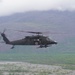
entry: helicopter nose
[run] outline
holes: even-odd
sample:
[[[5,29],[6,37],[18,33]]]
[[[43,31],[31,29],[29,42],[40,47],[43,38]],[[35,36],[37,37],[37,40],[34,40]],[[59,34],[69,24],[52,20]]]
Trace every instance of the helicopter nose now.
[[[57,44],[56,40],[54,43],[55,44]]]
[[[52,41],[52,43],[50,40],[49,44],[57,44],[57,42],[56,41]]]

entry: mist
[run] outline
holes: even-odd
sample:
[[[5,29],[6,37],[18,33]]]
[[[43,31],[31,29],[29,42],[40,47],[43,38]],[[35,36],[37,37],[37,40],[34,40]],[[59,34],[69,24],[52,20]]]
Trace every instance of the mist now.
[[[39,11],[40,9],[40,11],[47,10],[55,10],[66,11],[64,10],[74,11],[75,9],[75,0],[1,0],[0,3],[0,16],[10,15],[16,13],[25,12],[37,10]]]

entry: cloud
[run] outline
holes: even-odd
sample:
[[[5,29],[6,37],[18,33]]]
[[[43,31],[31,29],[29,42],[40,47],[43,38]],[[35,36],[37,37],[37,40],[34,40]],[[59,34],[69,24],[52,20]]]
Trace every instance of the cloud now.
[[[3,15],[7,15],[19,12],[23,12],[35,10],[51,10],[49,9],[54,10],[72,10],[70,11],[75,10],[75,0],[1,0],[0,5],[0,16]]]

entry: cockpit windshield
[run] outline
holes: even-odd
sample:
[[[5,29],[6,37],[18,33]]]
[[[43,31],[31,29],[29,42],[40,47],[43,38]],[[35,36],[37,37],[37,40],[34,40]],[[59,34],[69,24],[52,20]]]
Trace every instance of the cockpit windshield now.
[[[46,40],[49,41],[50,41],[50,38],[46,37]]]

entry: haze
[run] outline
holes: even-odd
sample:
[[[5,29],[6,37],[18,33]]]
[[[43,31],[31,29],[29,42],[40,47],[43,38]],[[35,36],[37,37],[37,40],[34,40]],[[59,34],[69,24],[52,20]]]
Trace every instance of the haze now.
[[[75,0],[0,0],[0,16],[3,16],[12,14],[22,12],[24,12],[36,10],[42,10],[40,11],[45,10],[61,10],[62,11],[67,10],[71,11],[75,10]]]

